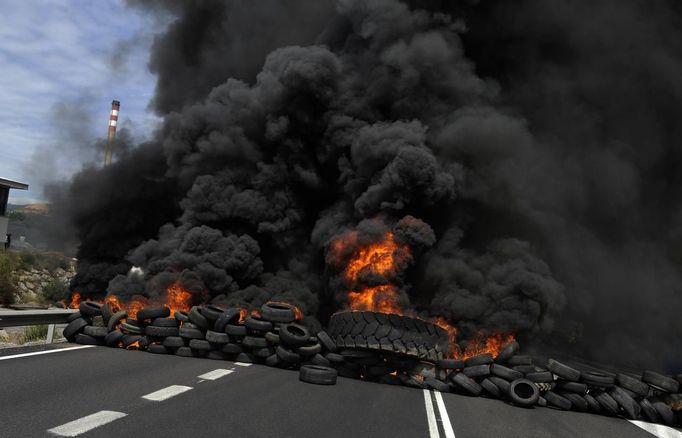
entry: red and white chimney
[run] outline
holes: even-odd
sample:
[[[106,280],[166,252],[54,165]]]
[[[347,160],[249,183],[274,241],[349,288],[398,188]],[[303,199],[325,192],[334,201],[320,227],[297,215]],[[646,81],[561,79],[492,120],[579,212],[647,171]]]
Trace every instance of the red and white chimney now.
[[[106,148],[105,153],[104,165],[110,165],[112,161],[112,153],[113,141],[115,137],[118,118],[120,106],[120,102],[116,100],[113,100],[109,119],[108,136]]]

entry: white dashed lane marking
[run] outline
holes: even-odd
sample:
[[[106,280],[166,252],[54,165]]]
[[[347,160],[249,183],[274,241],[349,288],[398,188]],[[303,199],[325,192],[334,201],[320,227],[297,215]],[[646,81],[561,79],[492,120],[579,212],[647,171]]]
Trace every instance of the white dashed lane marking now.
[[[628,420],[633,424],[660,438],[682,438],[682,432],[667,426],[659,424],[655,424],[641,421],[633,420]]]
[[[162,389],[146,395],[141,398],[152,401],[163,401],[175,396],[183,393],[192,389],[192,387],[180,385],[172,385]]]
[[[234,364],[240,366],[244,367],[248,367],[252,365],[251,363],[235,362],[234,363]]]
[[[48,432],[54,435],[66,437],[74,437],[111,422],[118,419],[125,417],[127,414],[119,412],[103,410],[87,416],[48,430]]]
[[[217,369],[212,371],[211,371],[201,375],[197,377],[205,380],[216,380],[220,378],[230,374],[234,372],[233,370],[223,369]]]

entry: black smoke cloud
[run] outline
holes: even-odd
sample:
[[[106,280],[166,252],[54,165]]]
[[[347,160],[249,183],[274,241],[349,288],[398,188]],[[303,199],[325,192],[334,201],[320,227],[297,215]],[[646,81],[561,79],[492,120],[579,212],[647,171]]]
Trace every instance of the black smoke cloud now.
[[[338,306],[337,269],[324,263],[331,241],[365,223],[380,220],[389,228],[408,215],[427,225],[435,238],[406,270],[405,291],[414,309],[426,315],[443,315],[461,327],[464,336],[497,329],[515,331],[522,340],[601,360],[673,369],[682,365],[674,347],[682,334],[680,255],[682,197],[679,190],[682,84],[681,10],[675,3],[602,0],[586,3],[538,0],[461,2],[377,0],[253,2],[235,1],[130,2],[151,12],[176,17],[153,45],[149,67],[160,77],[152,106],[165,120],[152,142],[134,148],[108,169],[86,171],[75,177],[71,214],[78,227],[81,244],[79,273],[73,287],[104,291],[106,283],[135,264],[145,271],[116,277],[108,289],[156,295],[178,278],[205,300],[256,306],[269,298],[289,300],[323,323]],[[401,239],[429,239],[425,228],[404,228]]]

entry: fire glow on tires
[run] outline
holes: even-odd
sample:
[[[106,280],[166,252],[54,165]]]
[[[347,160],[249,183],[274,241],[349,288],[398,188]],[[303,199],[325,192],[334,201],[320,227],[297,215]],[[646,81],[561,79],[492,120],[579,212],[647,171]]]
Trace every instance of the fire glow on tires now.
[[[348,307],[352,311],[367,311],[418,317],[413,310],[404,308],[407,298],[400,295],[399,286],[405,270],[413,261],[413,252],[409,245],[398,241],[393,232],[387,231],[381,238],[371,242],[359,242],[358,231],[349,231],[331,242],[329,248],[331,255],[327,260],[345,260],[345,265],[335,267],[342,270],[343,283],[347,290]],[[457,328],[442,317],[430,318],[430,322],[447,331],[451,357],[464,359],[489,352],[495,357],[506,343],[514,340],[514,336],[497,332],[490,334],[480,334],[471,340],[463,351],[457,343]]]

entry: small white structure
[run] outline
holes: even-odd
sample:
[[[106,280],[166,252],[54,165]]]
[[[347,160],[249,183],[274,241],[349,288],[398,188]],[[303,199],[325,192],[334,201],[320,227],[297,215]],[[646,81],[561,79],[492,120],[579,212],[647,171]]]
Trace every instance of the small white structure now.
[[[28,184],[18,182],[3,178],[0,177],[0,242],[5,242],[9,219],[7,216],[7,207],[10,189],[26,190],[29,188]]]

